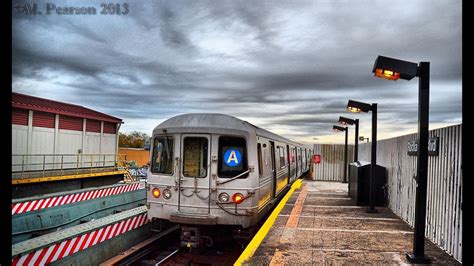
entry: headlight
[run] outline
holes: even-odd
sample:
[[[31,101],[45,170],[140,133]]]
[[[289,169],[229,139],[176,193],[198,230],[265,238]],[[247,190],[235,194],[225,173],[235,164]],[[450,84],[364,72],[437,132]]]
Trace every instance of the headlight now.
[[[172,194],[171,190],[167,189],[164,189],[163,192],[163,198],[168,199],[170,199],[172,195]]]
[[[227,193],[223,192],[224,193],[220,193],[218,197],[218,200],[221,202],[228,202],[229,200],[229,195]]]
[[[153,197],[158,198],[160,197],[161,193],[162,192],[158,189],[160,188],[154,188],[152,191],[152,193]]]

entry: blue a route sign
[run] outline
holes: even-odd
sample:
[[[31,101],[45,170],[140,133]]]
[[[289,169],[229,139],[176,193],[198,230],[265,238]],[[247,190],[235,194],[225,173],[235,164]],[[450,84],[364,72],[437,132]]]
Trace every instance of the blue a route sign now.
[[[241,154],[238,149],[232,148],[230,148],[225,152],[224,157],[224,161],[226,165],[230,167],[234,167],[240,164],[242,159]]]

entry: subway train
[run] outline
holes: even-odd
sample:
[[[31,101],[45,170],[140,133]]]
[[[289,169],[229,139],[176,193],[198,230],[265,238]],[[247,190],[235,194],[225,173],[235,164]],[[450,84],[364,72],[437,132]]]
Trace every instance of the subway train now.
[[[310,159],[313,152],[310,146],[300,144],[277,135],[232,116],[221,114],[185,114],[170,118],[157,126],[153,130],[147,181],[147,196],[148,218],[152,223],[152,228],[159,230],[163,223],[181,224],[181,244],[188,247],[211,246],[217,238],[230,235],[237,240],[250,237],[252,229],[264,217],[289,189],[292,183],[309,170]]]

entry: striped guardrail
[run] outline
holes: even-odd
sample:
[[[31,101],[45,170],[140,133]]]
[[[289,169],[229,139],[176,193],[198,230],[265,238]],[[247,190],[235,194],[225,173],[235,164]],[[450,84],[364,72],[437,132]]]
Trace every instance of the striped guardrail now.
[[[147,210],[145,206],[136,208],[72,227],[63,230],[48,234],[18,243],[12,246],[12,265],[43,265],[58,261],[79,252],[90,248],[101,243],[138,228],[144,225],[148,222],[146,215]]]
[[[144,183],[133,183],[129,184],[124,184],[114,185],[109,187],[93,188],[86,190],[82,190],[79,192],[70,192],[67,194],[61,193],[57,193],[41,197],[37,197],[25,199],[15,200],[11,206],[13,215],[50,208],[74,203],[84,201],[115,195],[144,188]]]

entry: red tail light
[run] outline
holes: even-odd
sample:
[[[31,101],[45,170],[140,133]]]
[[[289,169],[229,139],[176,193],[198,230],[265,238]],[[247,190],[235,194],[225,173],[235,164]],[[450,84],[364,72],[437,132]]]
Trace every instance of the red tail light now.
[[[232,200],[233,202],[239,204],[245,199],[243,195],[240,193],[235,193],[234,195],[233,193]]]

